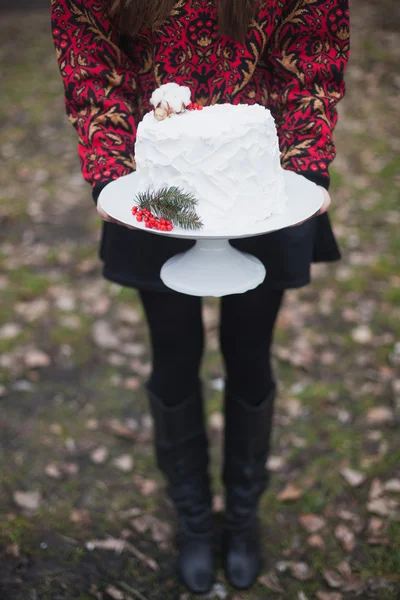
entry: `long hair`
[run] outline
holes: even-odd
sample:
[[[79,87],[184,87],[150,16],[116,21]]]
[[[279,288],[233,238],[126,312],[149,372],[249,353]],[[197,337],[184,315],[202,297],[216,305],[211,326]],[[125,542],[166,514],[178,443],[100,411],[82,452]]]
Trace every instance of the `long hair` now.
[[[122,33],[134,35],[142,29],[148,27],[153,28],[159,26],[166,20],[173,10],[176,0],[149,0],[145,2],[142,0],[107,0],[111,14],[118,15]],[[218,11],[218,26],[220,32],[238,41],[243,41],[254,12],[256,0],[216,0]]]

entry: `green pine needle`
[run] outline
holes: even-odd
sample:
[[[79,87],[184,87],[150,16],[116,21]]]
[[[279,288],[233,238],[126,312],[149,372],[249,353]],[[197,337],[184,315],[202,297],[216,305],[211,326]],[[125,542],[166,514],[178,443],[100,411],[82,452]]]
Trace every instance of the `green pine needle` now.
[[[187,193],[176,187],[164,187],[157,191],[149,190],[137,194],[136,201],[139,209],[146,209],[152,212],[156,217],[168,219],[175,225],[188,230],[194,230],[202,228],[203,224],[196,212],[194,207],[197,205],[197,200],[192,194]]]

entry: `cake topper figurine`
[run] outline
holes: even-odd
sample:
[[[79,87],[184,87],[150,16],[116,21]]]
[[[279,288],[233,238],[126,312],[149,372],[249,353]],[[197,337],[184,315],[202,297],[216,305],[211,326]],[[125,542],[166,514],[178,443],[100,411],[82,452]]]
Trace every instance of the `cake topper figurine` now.
[[[191,105],[191,92],[189,88],[184,86],[180,86],[175,83],[168,83],[161,86],[153,92],[150,102],[154,107],[154,116],[157,120],[161,121],[170,116],[184,112],[189,105]]]

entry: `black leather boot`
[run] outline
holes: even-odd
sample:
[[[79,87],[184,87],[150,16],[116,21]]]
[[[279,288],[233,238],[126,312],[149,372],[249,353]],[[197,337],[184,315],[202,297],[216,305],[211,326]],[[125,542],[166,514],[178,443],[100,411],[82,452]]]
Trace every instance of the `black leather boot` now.
[[[205,593],[209,591],[214,581],[214,564],[212,522],[212,502],[208,474],[208,461],[207,440],[205,431],[201,393],[195,393],[181,404],[175,407],[167,407],[149,390],[151,408],[155,427],[155,447],[158,466],[166,477],[168,484],[168,492],[176,508],[178,522],[177,543],[179,554],[179,570],[184,583],[192,593]]]
[[[247,589],[255,582],[262,565],[260,526],[257,515],[259,500],[267,485],[268,475],[265,465],[269,449],[272,426],[273,407],[275,395],[274,388],[260,405],[252,406],[227,391],[225,401],[225,449],[223,478],[226,488],[226,506],[222,545],[226,577],[232,585],[239,589]]]

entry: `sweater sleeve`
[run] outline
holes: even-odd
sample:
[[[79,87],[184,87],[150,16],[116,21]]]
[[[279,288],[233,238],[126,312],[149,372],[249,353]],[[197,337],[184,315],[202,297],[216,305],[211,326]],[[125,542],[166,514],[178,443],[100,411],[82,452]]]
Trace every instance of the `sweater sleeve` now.
[[[349,13],[348,0],[286,0],[273,37],[270,41],[267,57],[267,73],[269,93],[269,107],[276,121],[282,155],[282,167],[300,173],[326,187],[329,180],[328,168],[335,156],[333,133],[337,120],[336,106],[345,94],[344,71],[349,57]]]
[[[135,169],[134,150],[136,131],[135,116],[137,109],[137,84],[134,66],[118,45],[118,29],[107,13],[105,0],[52,0],[51,9],[53,38],[55,43],[58,62],[64,85],[66,110],[69,120],[77,130],[79,135],[78,148],[84,178],[95,186],[127,174]]]

